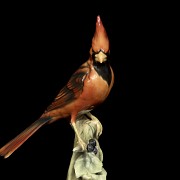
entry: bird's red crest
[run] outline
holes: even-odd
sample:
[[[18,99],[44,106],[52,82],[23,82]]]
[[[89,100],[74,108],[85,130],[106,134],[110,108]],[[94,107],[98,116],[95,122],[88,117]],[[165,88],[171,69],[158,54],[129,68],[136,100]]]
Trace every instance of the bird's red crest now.
[[[92,49],[96,52],[100,51],[98,50],[103,50],[105,53],[109,51],[109,40],[105,29],[101,20],[100,16],[98,14],[96,22],[96,29],[94,35],[92,39]]]

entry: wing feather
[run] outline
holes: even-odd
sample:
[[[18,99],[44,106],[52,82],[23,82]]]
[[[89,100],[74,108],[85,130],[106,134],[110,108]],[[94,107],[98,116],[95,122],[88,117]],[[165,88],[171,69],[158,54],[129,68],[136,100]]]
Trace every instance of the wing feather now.
[[[55,109],[60,108],[70,103],[74,100],[78,98],[82,92],[83,91],[84,81],[88,73],[89,68],[88,68],[84,66],[82,67],[81,65],[80,69],[73,74],[67,84],[61,89],[59,93],[56,97],[52,104],[49,107],[48,105],[47,111],[50,111]]]

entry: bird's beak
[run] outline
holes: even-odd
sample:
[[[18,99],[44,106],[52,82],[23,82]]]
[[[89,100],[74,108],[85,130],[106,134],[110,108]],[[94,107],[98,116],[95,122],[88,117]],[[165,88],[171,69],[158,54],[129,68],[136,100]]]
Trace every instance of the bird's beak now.
[[[99,61],[97,62],[103,63],[105,61],[107,56],[102,52],[100,51],[99,53],[95,55],[95,58]]]

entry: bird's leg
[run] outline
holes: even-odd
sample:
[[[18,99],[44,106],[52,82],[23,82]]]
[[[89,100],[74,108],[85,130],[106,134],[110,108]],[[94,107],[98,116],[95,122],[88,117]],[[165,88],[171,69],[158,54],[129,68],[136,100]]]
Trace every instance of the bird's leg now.
[[[82,149],[82,151],[85,151],[86,150],[86,146],[87,146],[85,142],[84,142],[80,136],[79,132],[76,126],[76,123],[73,121],[71,124],[73,128],[76,135],[78,142],[78,146],[79,144]]]

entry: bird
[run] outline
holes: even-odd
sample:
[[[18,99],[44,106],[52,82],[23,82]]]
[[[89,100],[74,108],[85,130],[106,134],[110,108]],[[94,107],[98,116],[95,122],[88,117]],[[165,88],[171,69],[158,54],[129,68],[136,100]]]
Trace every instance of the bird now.
[[[69,119],[71,125],[77,137],[77,141],[79,146],[81,147],[83,151],[87,149],[87,145],[82,139],[79,132],[76,126],[76,121],[78,116],[83,114],[87,114],[106,100],[113,86],[114,82],[114,73],[112,68],[110,64],[110,44],[107,32],[102,22],[100,15],[96,15],[95,30],[91,43],[91,46],[89,51],[89,55],[86,61],[80,65],[78,69],[72,74],[67,82],[58,93],[51,103],[43,112],[38,119],[31,124],[23,131],[18,135],[4,145],[0,149],[0,156],[7,158],[15,151],[41,127],[47,124],[50,124],[60,119],[65,118]]]

